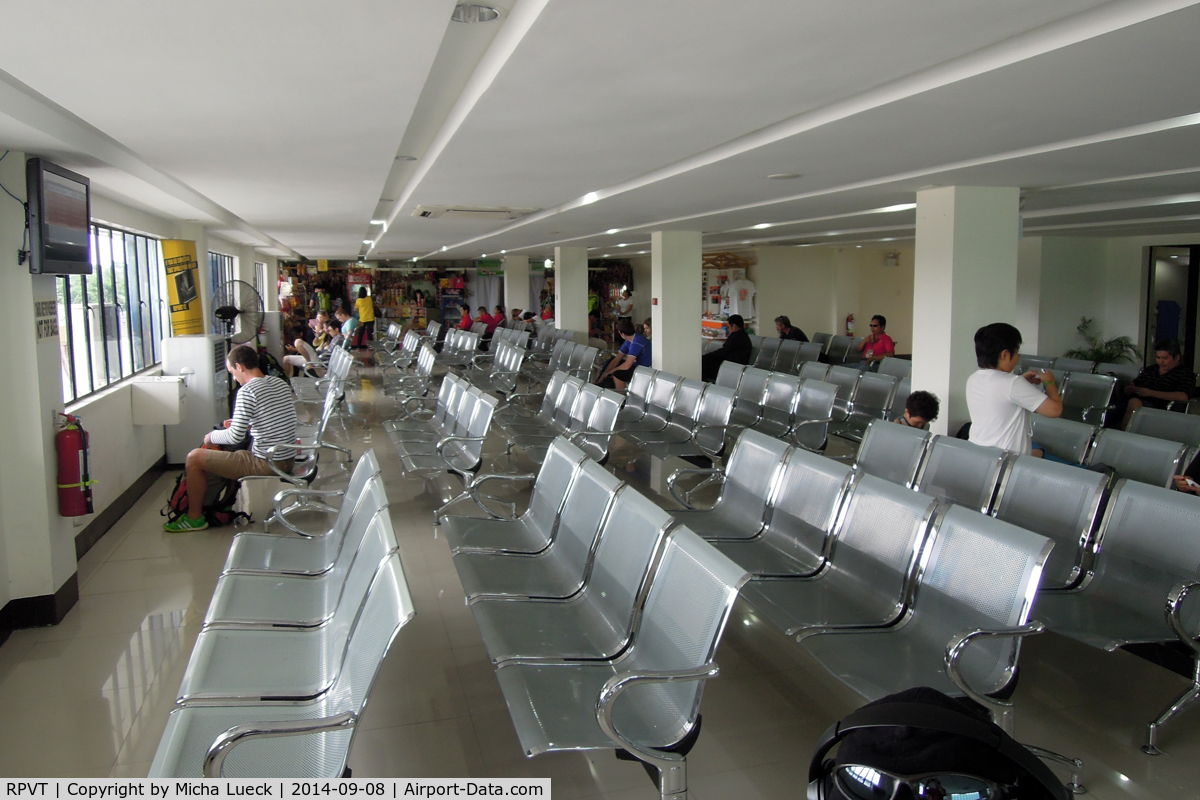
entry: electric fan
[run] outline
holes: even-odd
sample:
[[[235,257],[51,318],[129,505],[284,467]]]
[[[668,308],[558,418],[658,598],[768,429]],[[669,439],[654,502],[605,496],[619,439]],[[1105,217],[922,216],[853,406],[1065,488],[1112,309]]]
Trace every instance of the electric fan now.
[[[213,311],[213,332],[224,336],[226,340],[226,355],[234,345],[255,341],[264,318],[264,308],[262,300],[256,289],[249,283],[238,280],[232,280],[219,287],[214,294],[212,303]],[[229,404],[231,414],[234,401],[234,393],[230,374]]]

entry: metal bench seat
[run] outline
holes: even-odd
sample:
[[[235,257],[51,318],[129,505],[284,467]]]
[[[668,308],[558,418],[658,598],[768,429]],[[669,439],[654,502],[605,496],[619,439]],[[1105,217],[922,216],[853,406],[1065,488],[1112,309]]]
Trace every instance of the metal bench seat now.
[[[917,475],[932,438],[930,432],[905,425],[875,420],[867,428],[855,460],[855,469],[859,472],[911,488],[915,485]]]
[[[332,569],[344,544],[351,519],[368,494],[374,494],[379,505],[387,505],[387,500],[381,482],[375,479],[380,472],[372,450],[359,459],[345,492],[298,489],[288,490],[277,495],[276,508],[293,497],[305,495],[325,501],[341,495],[341,503],[330,529],[322,532],[309,532],[292,525],[284,515],[280,519],[296,536],[250,532],[239,533],[234,536],[222,573],[286,575],[320,575]]]
[[[414,607],[398,555],[391,555],[379,570],[346,646],[343,663],[331,688],[314,701],[294,704],[279,703],[237,706],[195,706],[176,709],[170,715],[148,775],[153,778],[316,778],[337,779],[343,775],[356,724],[367,701],[379,669],[397,633],[414,615]]]
[[[804,647],[834,676],[869,701],[909,688],[928,686],[951,695],[965,695],[987,707],[998,704],[987,696],[1005,691],[1015,676],[1021,636],[1042,631],[1042,626],[1027,624],[1043,566],[1053,543],[1043,537],[962,507],[950,507],[939,522],[909,615],[892,628],[876,630],[820,632],[799,637]]]
[[[625,403],[618,416],[617,421],[619,425],[640,420],[645,415],[647,399],[657,371],[651,368],[638,366],[634,370],[627,385]]]
[[[1158,438],[1181,443],[1191,448],[1200,447],[1200,415],[1192,415],[1142,406],[1133,413],[1127,431],[1131,433]]]
[[[715,385],[733,390],[736,393],[746,366],[735,362],[726,360],[721,363],[715,382]]]
[[[569,376],[560,371],[552,374],[543,390],[508,394],[495,413],[496,424],[502,428],[509,423],[518,422],[537,424],[546,424],[552,418],[556,401],[564,383]],[[537,411],[530,413],[521,412],[516,400],[541,396],[541,404]]]
[[[1054,366],[1056,358],[1032,354],[1020,353],[1020,365],[1016,371],[1022,373],[1029,371],[1034,371],[1051,370]]]
[[[858,353],[853,350],[855,343],[855,337],[840,334],[831,336],[825,351],[827,363],[835,365],[843,364],[850,356],[858,361]]]
[[[418,434],[417,438],[439,428],[446,418],[450,409],[458,405],[468,384],[452,374],[447,374],[442,380],[437,395],[432,399],[433,407],[428,409],[430,399],[426,398],[411,398],[401,405],[401,416],[383,422],[384,430],[393,442],[403,441],[414,434]],[[414,416],[419,413],[429,413],[429,417],[425,418]]]
[[[1067,372],[1089,374],[1093,372],[1095,362],[1089,360],[1060,356],[1053,360],[1053,369]]]
[[[421,349],[417,356],[412,371],[408,373],[401,373],[393,379],[385,370],[382,374],[384,392],[385,396],[422,397],[427,395],[436,360],[436,353],[430,345],[422,345]]]
[[[535,480],[526,512],[517,518],[501,518],[491,512],[487,518],[449,515],[442,519],[443,533],[452,552],[479,551],[517,553],[535,553],[544,550],[553,540],[565,499],[580,465],[587,458],[584,452],[564,438],[557,438],[550,444],[538,475],[488,475],[480,477],[474,484],[472,496],[478,498],[481,489],[488,481],[497,480],[522,481]],[[481,508],[488,508],[477,500]]]
[[[1013,460],[1005,474],[992,514],[997,518],[1051,539],[1056,544],[1045,565],[1041,582],[1041,591],[1071,589],[1080,583],[1088,566],[1088,554],[1093,540],[1107,485],[1107,476],[1068,465],[1023,455]]]
[[[400,457],[400,466],[405,473],[428,477],[446,471],[456,474],[463,483],[463,490],[434,511],[434,525],[440,524],[440,517],[447,507],[469,497],[476,475],[482,467],[483,445],[490,429],[493,411],[499,400],[490,395],[475,395],[469,392],[472,407],[465,435],[448,436],[437,443],[435,452],[431,454],[407,454]],[[468,412],[464,408],[462,416]]]
[[[621,482],[593,461],[587,460],[580,465],[568,491],[555,534],[550,544],[540,551],[532,554],[495,553],[468,551],[455,553],[452,559],[468,599],[481,595],[562,598],[576,594],[582,585],[600,531]]]
[[[801,381],[797,376],[780,372],[773,372],[768,380],[763,396],[759,421],[752,427],[757,431],[776,438],[786,437],[792,429],[793,425],[792,415]]]
[[[850,406],[850,413],[844,424],[837,429],[836,435],[857,441],[861,441],[868,425],[875,420],[890,421],[894,397],[898,387],[899,379],[891,375],[863,372],[855,386]]]
[[[683,506],[682,510],[672,512],[678,520],[706,539],[747,539],[760,535],[765,524],[766,511],[772,499],[777,475],[782,468],[788,448],[787,443],[747,429],[741,433],[735,442],[723,468],[685,468],[677,470],[668,477],[667,486],[672,497]],[[690,496],[699,486],[682,495],[676,489],[676,482],[683,475],[707,475],[701,486],[713,480],[721,480],[721,491],[714,505],[707,509],[696,508],[690,504]]]
[[[585,384],[581,388],[570,410],[567,424],[561,427],[557,421],[541,431],[524,430],[511,435],[511,442],[522,449],[535,463],[541,463],[545,456],[551,443],[559,436],[567,437],[590,430],[590,421],[604,390],[592,384]]]
[[[330,621],[341,602],[358,602],[370,581],[376,565],[397,546],[386,504],[381,505],[377,495],[368,492],[355,511],[343,546],[332,568],[321,576],[288,576],[253,574],[224,574],[219,578],[203,623],[205,628],[315,628]]]
[[[926,545],[937,500],[871,476],[860,477],[845,503],[845,511],[833,534],[824,568],[811,577],[754,581],[742,592],[746,600],[775,626],[790,636],[831,627],[886,627],[902,620],[910,602],[911,588],[922,550]]]
[[[742,371],[735,397],[735,403],[730,419],[730,427],[735,428],[753,428],[760,421],[763,411],[763,405],[767,389],[772,373],[755,367],[747,367]]]
[[[640,416],[634,417],[623,414],[618,416],[616,430],[617,434],[648,432],[660,432],[666,429],[670,419],[675,400],[676,392],[683,380],[680,376],[663,371],[656,371],[653,375]]]
[[[586,453],[588,457],[602,464],[607,462],[611,440],[614,434],[617,418],[623,406],[624,396],[614,390],[602,390],[593,407],[586,430],[572,434],[569,439]],[[540,451],[534,451],[535,456]]]
[[[792,411],[792,428],[788,437],[792,443],[812,452],[822,452],[826,446],[836,398],[837,387],[821,380],[808,378],[803,379],[794,400]]]
[[[548,425],[538,426],[521,423],[511,423],[504,430],[516,444],[543,443],[560,435],[584,429],[596,400],[601,392],[600,388],[572,376],[564,384],[556,404],[554,413]]]
[[[844,422],[848,420],[853,407],[853,400],[859,381],[863,375],[860,370],[834,362],[835,366],[830,366],[828,373],[822,380],[837,387],[837,397],[833,415],[835,422]]]
[[[524,351],[504,340],[493,343],[491,351],[477,355],[474,366],[463,374],[464,379],[484,390],[498,392],[506,394],[516,389],[521,366],[525,356]],[[486,359],[491,362],[488,368],[479,367],[480,359]]]
[[[1200,555],[1200,498],[1129,480],[1118,481],[1111,496],[1094,546],[1095,560],[1077,591],[1040,594],[1036,612],[1050,630],[1098,648],[1112,650],[1134,643],[1180,642],[1195,660],[1200,651],[1196,638],[1200,625],[1200,605],[1185,600],[1197,585]],[[1200,680],[1194,679],[1186,691],[1149,725],[1144,751],[1156,755],[1158,730],[1178,713],[1200,701]]]
[[[445,404],[438,404],[429,420],[422,424],[416,419],[417,424],[388,431],[388,436],[400,456],[412,454],[429,454],[434,452],[438,442],[446,437],[465,435],[475,403],[483,395],[481,391],[462,380],[454,380],[449,374],[443,382],[452,384],[447,392]]]
[[[1128,479],[1164,488],[1172,488],[1174,477],[1180,470],[1188,448],[1178,442],[1111,429],[1098,432],[1087,462],[1088,468],[1110,474],[1113,480]]]
[[[923,464],[917,484],[919,491],[950,503],[966,506],[982,513],[988,513],[1007,459],[1007,451],[1000,448],[987,447],[945,436],[934,436]]]
[[[907,400],[912,391],[911,382],[911,378],[901,378],[897,384],[896,391],[893,396],[892,405],[888,417],[891,420],[895,420],[905,415]]]
[[[567,600],[557,601],[475,598],[469,604],[492,661],[561,659],[568,660],[612,659],[618,656],[628,643],[643,594],[650,580],[652,564],[668,528],[674,524],[669,514],[627,485],[618,493],[599,536],[594,555],[580,591]]]
[[[1039,415],[1032,415],[1032,439],[1035,446],[1040,446],[1043,452],[1067,462],[1077,465],[1083,464],[1086,460],[1097,430],[1096,426],[1081,422],[1059,418],[1050,418]]]
[[[703,681],[719,673],[712,660],[739,589],[747,577],[742,570],[694,534],[681,527],[668,540],[641,617],[636,626],[632,644],[617,660],[579,663],[535,664],[512,662],[501,665],[496,673],[523,750],[530,757],[555,750],[623,749],[659,771],[657,784],[662,797],[682,800],[687,793],[686,755],[665,751],[692,735],[698,719]]]
[[[321,627],[306,629],[231,629],[206,627],[199,633],[181,683],[176,701],[178,705],[229,705],[311,701],[329,692],[342,668],[346,649],[352,634],[363,621],[363,606],[374,592],[378,577],[387,575],[389,562],[397,557],[394,551],[367,569],[351,570],[355,585],[347,587],[346,598],[338,604],[330,620]],[[375,632],[364,630],[364,636]]]
[[[779,346],[779,350],[773,368],[775,371],[784,373],[795,374],[796,366],[800,359],[801,347],[804,343],[794,340],[782,340]]]
[[[751,362],[754,367],[770,371],[774,369],[776,359],[780,348],[781,340],[776,338],[767,338],[762,340],[756,349],[756,353],[752,359]]]
[[[1062,389],[1063,418],[1099,426],[1103,426],[1107,412],[1113,408],[1112,398],[1117,382],[1117,378],[1107,375],[1096,375],[1078,371],[1073,371],[1068,374]],[[1057,364],[1064,359],[1057,359],[1056,369],[1061,369]]]
[[[886,357],[879,362],[878,374],[892,375],[900,380],[907,379],[911,379],[912,361],[910,360],[893,357]]]
[[[649,455],[660,458],[692,456],[714,458],[720,456],[724,451],[726,431],[735,401],[733,390],[713,384],[705,384],[688,380],[685,384],[700,384],[699,402],[694,412],[690,412],[686,415],[673,414],[673,420],[666,430],[653,439],[651,433],[637,437],[637,445]],[[690,423],[685,422],[684,417],[695,415]],[[681,387],[680,393],[683,398],[685,387]],[[677,400],[676,407],[680,406],[682,400]]]
[[[752,539],[713,542],[718,549],[756,577],[813,575],[824,565],[830,538],[847,492],[854,479],[853,472],[848,466],[794,447],[789,450],[773,503],[768,513],[768,523],[760,535]]]
[[[695,379],[682,379],[678,384],[671,403],[670,413],[662,430],[644,430],[640,428],[627,428],[620,431],[621,435],[628,441],[653,454],[657,444],[659,452],[665,452],[666,446],[690,442],[692,433],[697,424],[702,398],[707,384]]]

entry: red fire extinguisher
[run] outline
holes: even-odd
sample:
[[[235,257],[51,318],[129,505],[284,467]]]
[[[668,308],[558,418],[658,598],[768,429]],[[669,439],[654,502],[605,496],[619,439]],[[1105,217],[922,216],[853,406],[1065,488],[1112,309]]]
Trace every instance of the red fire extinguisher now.
[[[66,517],[82,516],[93,512],[92,483],[88,460],[88,434],[84,430],[78,417],[62,414],[66,421],[55,437],[58,465],[58,494],[60,515]]]

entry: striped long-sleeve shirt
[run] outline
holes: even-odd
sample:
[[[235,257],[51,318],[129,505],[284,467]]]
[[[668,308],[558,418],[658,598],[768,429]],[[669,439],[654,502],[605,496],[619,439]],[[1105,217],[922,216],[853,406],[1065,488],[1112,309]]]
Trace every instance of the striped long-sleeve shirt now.
[[[249,431],[252,438],[252,454],[266,460],[269,448],[277,444],[295,444],[297,423],[293,395],[285,381],[272,375],[253,379],[240,388],[237,394],[231,422],[229,428],[212,432],[208,437],[213,444],[232,445],[241,442]],[[295,450],[282,448],[274,454],[277,461],[294,457]]]

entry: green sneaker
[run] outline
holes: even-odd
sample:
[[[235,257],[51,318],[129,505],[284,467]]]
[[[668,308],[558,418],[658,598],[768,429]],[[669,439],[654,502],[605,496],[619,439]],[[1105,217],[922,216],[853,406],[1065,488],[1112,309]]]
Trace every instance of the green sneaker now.
[[[174,533],[206,530],[209,527],[206,518],[202,517],[193,521],[189,516],[185,515],[172,522],[166,522],[163,526],[163,531]]]

